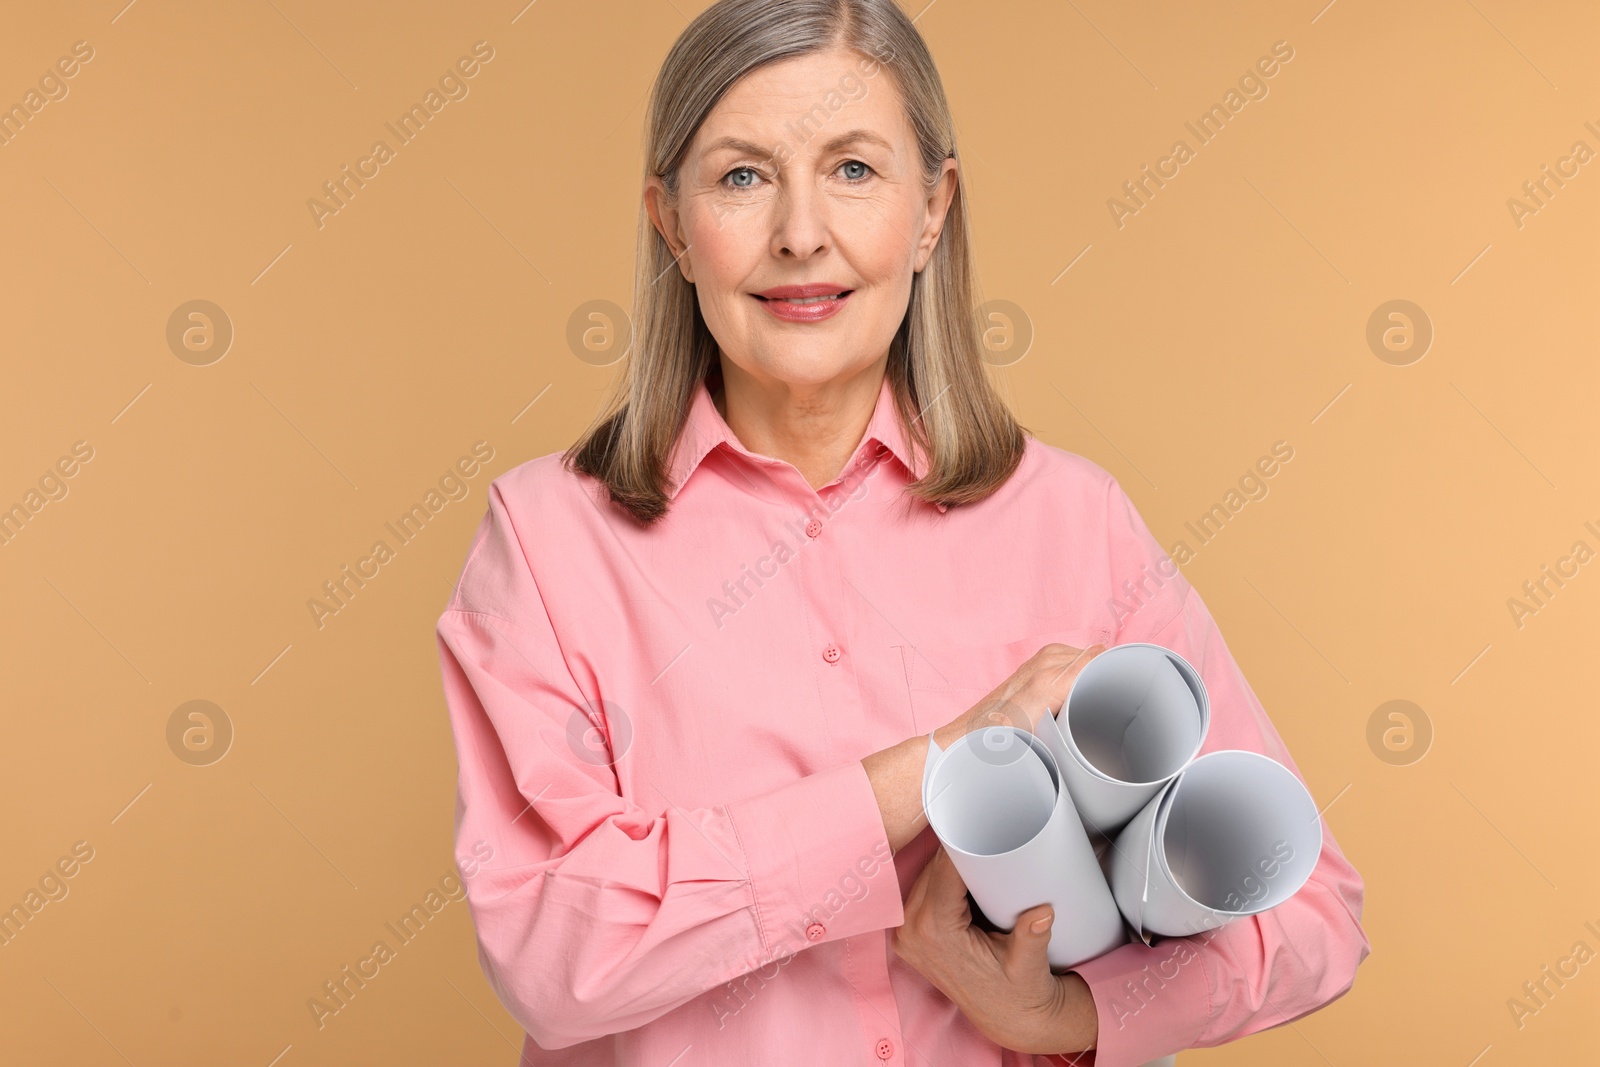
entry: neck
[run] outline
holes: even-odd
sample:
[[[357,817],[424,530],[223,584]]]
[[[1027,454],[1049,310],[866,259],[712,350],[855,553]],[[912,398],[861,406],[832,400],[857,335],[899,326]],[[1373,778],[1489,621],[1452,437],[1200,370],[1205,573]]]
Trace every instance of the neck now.
[[[713,402],[741,445],[750,452],[789,462],[814,490],[836,479],[862,439],[880,393],[888,355],[854,375],[816,384],[798,385],[775,379],[754,377],[724,358],[720,386],[712,391]]]

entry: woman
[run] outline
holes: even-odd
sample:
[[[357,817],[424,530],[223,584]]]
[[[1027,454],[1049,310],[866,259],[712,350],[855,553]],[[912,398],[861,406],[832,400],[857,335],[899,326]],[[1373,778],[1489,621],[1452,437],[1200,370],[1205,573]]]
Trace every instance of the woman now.
[[[665,59],[650,102],[632,353],[609,408],[571,451],[526,462],[496,479],[456,590],[437,625],[444,683],[461,768],[456,831],[484,972],[528,1035],[524,1062],[542,1064],[1136,1064],[1276,1026],[1341,996],[1369,948],[1359,924],[1363,886],[1328,832],[1312,879],[1284,905],[1201,936],[1129,943],[1061,975],[1047,965],[1049,905],[1025,913],[1009,934],[975,927],[963,885],[923,818],[919,789],[929,733],[943,744],[997,717],[1030,725],[1061,702],[1081,665],[1104,646],[1146,640],[1174,649],[1199,668],[1214,704],[1206,748],[1248,748],[1295,766],[1200,599],[1164,555],[1118,483],[1098,465],[1027,436],[989,386],[980,360],[968,234],[949,111],[934,64],[916,30],[891,0],[720,0],[689,25]]]

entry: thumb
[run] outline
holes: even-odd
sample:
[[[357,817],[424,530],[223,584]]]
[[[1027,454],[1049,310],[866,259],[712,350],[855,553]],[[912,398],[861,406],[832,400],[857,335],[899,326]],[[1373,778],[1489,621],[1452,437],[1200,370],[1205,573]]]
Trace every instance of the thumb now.
[[[1047,951],[1053,927],[1054,911],[1051,905],[1044,903],[1021,913],[1012,931],[1006,938],[1004,966],[1009,973],[1023,975],[1049,970]]]

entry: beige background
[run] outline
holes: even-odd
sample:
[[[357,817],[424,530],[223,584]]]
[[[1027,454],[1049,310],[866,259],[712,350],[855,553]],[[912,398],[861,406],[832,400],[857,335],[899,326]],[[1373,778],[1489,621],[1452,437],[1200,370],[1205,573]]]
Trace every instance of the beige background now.
[[[643,94],[696,2],[378,5],[251,0],[225,5],[115,0],[14,6],[0,35],[0,105],[19,101],[81,39],[94,55],[0,152],[0,281],[5,318],[0,507],[19,503],[80,440],[94,454],[0,551],[6,693],[0,907],[20,902],[79,840],[94,854],[0,954],[0,1062],[99,1064],[514,1063],[521,1033],[480,976],[466,905],[454,901],[320,1031],[306,1003],[450,871],[455,771],[432,632],[496,474],[573,441],[618,368],[580,360],[565,342],[567,318],[587,300],[629,301]],[[1022,307],[1036,335],[1026,356],[991,371],[1027,427],[1113,471],[1169,546],[1280,439],[1295,455],[1187,566],[1367,885],[1365,924],[1375,947],[1349,996],[1318,1014],[1226,1048],[1185,1054],[1189,1064],[1576,1063],[1600,1043],[1600,963],[1587,964],[1519,1027],[1506,1003],[1600,929],[1593,654],[1600,627],[1600,564],[1590,562],[1518,627],[1506,602],[1582,542],[1600,549],[1595,423],[1600,162],[1589,162],[1520,227],[1506,201],[1582,142],[1600,151],[1595,6],[1491,0],[1195,5],[939,1],[919,15],[956,110],[986,295]],[[318,628],[305,604],[481,440],[494,458],[345,608]],[[494,50],[468,87],[319,229],[307,204],[479,40]],[[1151,164],[1280,39],[1295,56],[1138,214],[1115,226],[1106,202]],[[1420,361],[1391,366],[1367,346],[1368,317],[1394,298],[1420,305],[1436,334]],[[236,333],[223,359],[196,367],[168,348],[168,318],[197,298],[218,304]],[[189,700],[214,702],[235,733],[223,760],[194,766],[168,744],[168,720]],[[1426,758],[1399,766],[1368,742],[1368,719],[1388,700],[1414,701],[1434,731]]]

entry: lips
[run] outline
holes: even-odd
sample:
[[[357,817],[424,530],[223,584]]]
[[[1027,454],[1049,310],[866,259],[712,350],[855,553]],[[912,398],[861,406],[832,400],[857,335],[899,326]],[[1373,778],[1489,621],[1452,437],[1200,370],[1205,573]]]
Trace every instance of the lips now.
[[[836,283],[819,282],[775,287],[750,295],[761,302],[763,308],[776,319],[792,323],[814,323],[827,320],[842,309],[854,291]]]
[[[836,298],[852,291],[847,287],[838,284],[822,282],[797,285],[788,285],[775,287],[753,294],[765,300],[806,301],[813,301],[819,298]]]

